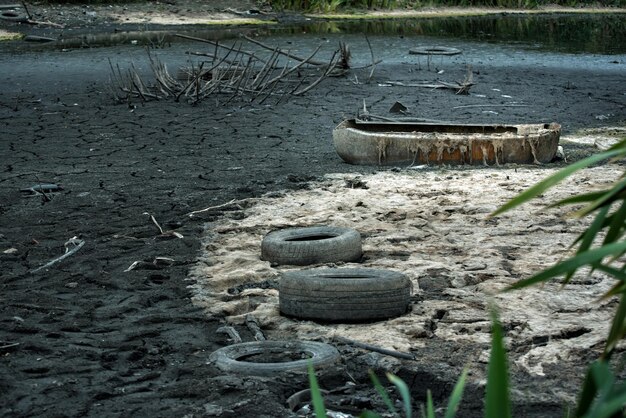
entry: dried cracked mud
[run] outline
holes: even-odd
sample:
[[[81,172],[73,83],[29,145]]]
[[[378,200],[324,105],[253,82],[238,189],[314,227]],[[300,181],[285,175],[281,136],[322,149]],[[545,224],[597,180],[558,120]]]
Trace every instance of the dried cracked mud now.
[[[277,273],[258,259],[253,245],[272,227],[338,221],[339,213],[365,234],[365,262],[409,270],[415,283],[411,316],[415,320],[368,342],[416,354],[416,361],[400,360],[334,342],[343,357],[339,364],[320,373],[321,386],[329,390],[329,408],[355,414],[363,408],[385,409],[367,379],[367,370],[393,371],[408,382],[417,406],[430,388],[437,404],[443,406],[462,368],[471,363],[472,373],[459,416],[481,416],[487,339],[486,304],[488,291],[558,259],[571,234],[581,227],[552,214],[537,218],[534,205],[496,222],[498,240],[483,251],[471,238],[473,225],[487,235],[493,226],[482,217],[494,207],[493,191],[506,189],[503,199],[563,165],[456,168],[431,167],[415,170],[345,165],[335,153],[331,139],[332,128],[366,102],[370,111],[384,115],[397,100],[407,106],[411,116],[459,121],[556,122],[563,124],[562,145],[569,162],[596,151],[608,127],[625,127],[625,62],[622,56],[568,56],[516,51],[499,45],[463,44],[465,55],[438,64],[448,79],[462,79],[470,62],[477,82],[468,97],[448,91],[388,87],[385,81],[439,80],[442,75],[404,57],[408,44],[429,40],[373,38],[374,51],[387,60],[378,65],[370,83],[365,83],[369,70],[326,80],[305,95],[274,104],[205,101],[195,106],[171,101],[115,103],[109,91],[109,59],[122,65],[147,63],[144,50],[129,45],[106,48],[34,51],[3,50],[0,61],[3,86],[0,90],[0,302],[0,410],[3,416],[297,416],[285,404],[290,395],[309,386],[303,375],[262,378],[224,374],[207,362],[211,352],[230,343],[217,329],[227,322],[234,326],[246,342],[254,339],[251,331],[229,311],[200,299],[208,276],[198,273],[238,250],[222,241],[226,230],[245,232],[244,255],[231,266],[247,272],[227,285],[239,284],[248,304],[240,312],[257,312],[268,336],[329,340],[324,327],[276,316],[273,290],[256,291],[255,282],[277,280]],[[515,318],[514,312],[504,315],[511,350],[515,416],[560,417],[574,398],[586,364],[597,356],[602,328],[595,324],[539,330],[536,316]],[[594,167],[560,193],[569,193],[609,181],[622,166]],[[356,177],[370,188],[353,190],[362,207],[335,197]],[[185,59],[187,44],[175,44],[158,52],[171,64]],[[569,303],[538,298],[536,310],[548,317]],[[85,245],[65,259],[39,271],[32,271],[65,253],[73,236]],[[46,183],[59,184],[63,189],[53,193],[29,195],[20,190]],[[352,54],[366,63],[370,60],[367,44],[354,36]],[[595,292],[604,279],[595,276],[574,285]],[[339,36],[310,36],[304,49],[323,41],[334,46]],[[545,258],[525,250],[538,243],[549,253]],[[355,340],[364,332],[357,327],[340,331]],[[377,199],[390,207],[369,212]],[[391,327],[403,319],[363,327]],[[401,209],[412,199],[422,209]],[[191,212],[213,206],[217,208],[189,217]],[[524,107],[505,107],[512,99]],[[561,344],[556,352],[548,351],[552,343]],[[269,38],[265,41],[281,43],[286,38]]]

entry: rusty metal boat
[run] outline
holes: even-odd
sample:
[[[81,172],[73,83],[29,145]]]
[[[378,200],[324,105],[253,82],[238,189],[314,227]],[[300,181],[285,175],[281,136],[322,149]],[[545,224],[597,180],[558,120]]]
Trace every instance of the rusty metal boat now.
[[[341,158],[347,163],[363,165],[448,164],[496,165],[509,163],[528,164],[536,164],[549,163],[554,159],[559,142],[561,126],[556,123],[536,124],[484,125],[408,122],[388,122],[347,119],[340,123],[333,131],[334,147]]]

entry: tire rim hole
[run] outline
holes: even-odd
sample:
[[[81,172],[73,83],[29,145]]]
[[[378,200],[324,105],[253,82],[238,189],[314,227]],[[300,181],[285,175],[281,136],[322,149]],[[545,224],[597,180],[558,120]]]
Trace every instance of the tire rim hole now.
[[[346,279],[365,279],[370,278],[373,276],[361,275],[336,275],[331,274],[327,275],[321,275],[319,276],[327,278]]]
[[[331,239],[337,237],[333,235],[321,234],[319,235],[313,235],[301,236],[287,239],[285,240],[291,242],[306,241],[315,241],[329,239]]]
[[[256,363],[283,363],[301,360],[311,359],[313,356],[309,353],[301,351],[295,351],[286,350],[282,351],[266,351],[249,354],[238,358],[238,361],[242,361]]]

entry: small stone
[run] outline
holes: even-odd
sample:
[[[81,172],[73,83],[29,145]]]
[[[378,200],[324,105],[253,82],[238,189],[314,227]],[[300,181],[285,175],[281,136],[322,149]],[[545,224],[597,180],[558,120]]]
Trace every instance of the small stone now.
[[[65,287],[70,288],[72,289],[77,287],[78,285],[78,283],[76,282],[69,282],[65,284]]]
[[[461,288],[466,286],[467,284],[467,282],[462,278],[456,278],[451,281],[451,286],[455,288]]]
[[[18,250],[15,248],[11,248],[4,250],[3,253],[6,254],[14,254],[18,253]]]

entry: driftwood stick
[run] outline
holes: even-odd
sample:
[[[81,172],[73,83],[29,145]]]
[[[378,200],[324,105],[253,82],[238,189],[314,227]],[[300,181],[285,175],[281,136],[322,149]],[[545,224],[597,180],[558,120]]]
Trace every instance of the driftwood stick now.
[[[231,326],[221,326],[223,327],[219,327],[216,331],[217,333],[226,334],[229,336],[233,344],[241,343],[242,339],[238,332]]]
[[[242,37],[250,42],[269,50],[276,51],[280,54],[296,60],[317,66],[324,66],[328,64],[326,62],[309,59],[303,58],[292,54],[279,48],[275,48],[256,40],[251,38],[247,36]]]
[[[223,204],[212,206],[202,209],[194,211],[191,212],[187,214],[188,217],[192,217],[198,214],[206,212],[217,209],[219,209],[230,206],[236,204],[245,202],[249,200],[250,199],[243,199],[238,201],[235,199],[233,199]]]
[[[371,68],[372,66],[371,71],[367,79],[368,84],[369,82],[372,78],[376,67],[375,58],[371,44],[366,34],[365,37],[365,38],[369,48],[372,61]]]
[[[311,389],[305,389],[295,393],[288,398],[286,402],[291,411],[295,411],[297,408],[299,406],[305,402],[309,402],[311,399]],[[322,395],[326,396],[331,392],[321,389],[320,391]]]
[[[153,223],[158,229],[160,233],[160,234],[164,234],[164,231],[153,215],[147,212],[144,212],[144,215],[148,215]]]
[[[338,63],[335,59],[337,52],[336,50],[331,59],[328,67],[320,77],[308,86],[299,91],[293,93],[293,95],[302,95],[316,86],[333,71],[336,67]]]
[[[273,95],[274,91],[278,84],[278,81],[277,81],[273,83],[269,91],[266,95],[259,103],[259,104],[263,104],[265,101],[266,100]]]
[[[58,257],[43,265],[29,272],[34,273],[47,268],[61,261],[75,253],[85,244],[85,241],[79,239],[75,236],[68,240],[64,245],[66,252],[62,256]],[[73,244],[73,248],[69,249],[68,246]]]
[[[182,38],[210,44],[215,46],[216,48],[233,49],[233,47],[228,47],[220,44],[216,42],[205,39],[195,37],[181,34],[175,34],[174,36]],[[242,54],[252,56],[255,54],[250,52],[245,51],[241,51]],[[256,58],[262,61],[264,61],[259,58]]]
[[[306,63],[306,61],[299,61],[301,62],[297,64],[291,68],[287,71],[282,73],[278,76],[264,83],[262,88],[269,84],[276,82],[300,68],[300,67]],[[315,50],[306,60],[310,60],[313,56],[315,56],[322,46],[320,44]]]
[[[356,347],[371,351],[398,358],[403,359],[412,360],[416,359],[414,355],[409,353],[397,352],[397,351],[385,349],[380,347],[360,342],[346,338],[342,337],[334,337],[335,340],[342,343],[352,345]]]
[[[266,339],[258,323],[258,321],[253,315],[249,314],[245,316],[245,319],[246,325],[254,335],[255,340],[260,341],[262,341],[267,340]]]
[[[456,106],[451,109],[454,109],[468,108],[487,107],[527,107],[530,105],[520,104],[476,104],[472,105],[466,105]]]

